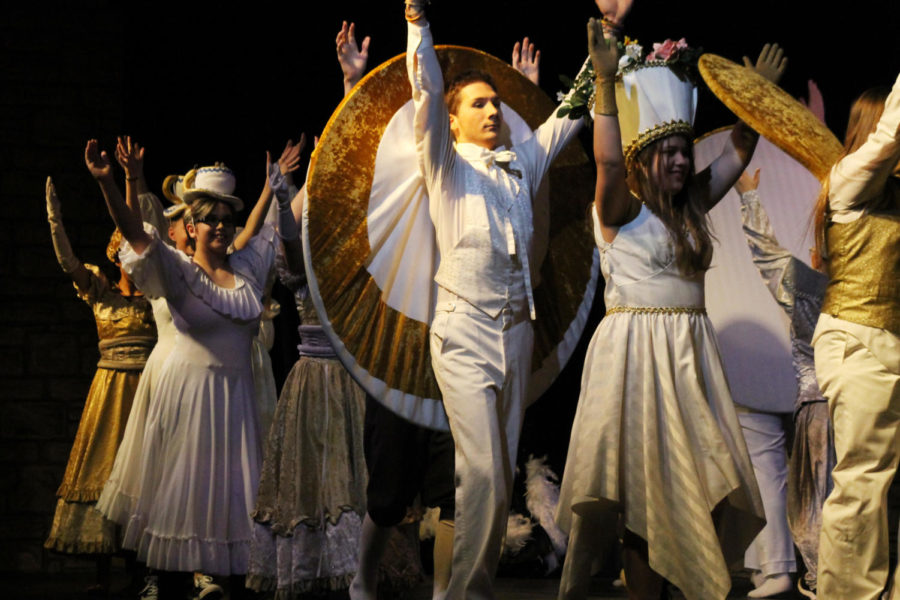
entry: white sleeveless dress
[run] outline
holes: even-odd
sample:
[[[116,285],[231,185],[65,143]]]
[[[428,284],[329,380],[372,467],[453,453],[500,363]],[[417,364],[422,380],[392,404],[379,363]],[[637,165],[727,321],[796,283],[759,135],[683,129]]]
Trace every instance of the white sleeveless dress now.
[[[603,241],[596,212],[592,209],[596,242],[601,252],[607,314],[596,330],[586,354],[581,392],[570,441],[557,518],[562,529],[572,529],[572,511],[583,514],[595,508],[623,511],[626,528],[648,541],[650,567],[681,589],[688,599],[707,600],[726,597],[731,584],[727,565],[742,558],[744,550],[764,523],[764,513],[755,478],[720,359],[714,331],[704,309],[704,274],[685,278],[675,264],[674,249],[665,225],[644,205],[635,220],[620,228],[613,243]],[[710,513],[719,505],[718,532]]]

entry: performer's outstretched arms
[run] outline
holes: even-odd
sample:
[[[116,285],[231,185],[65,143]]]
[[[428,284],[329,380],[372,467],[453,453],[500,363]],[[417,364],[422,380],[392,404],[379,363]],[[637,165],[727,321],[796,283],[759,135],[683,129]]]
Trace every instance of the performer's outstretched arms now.
[[[267,171],[269,175],[269,184],[278,204],[277,231],[285,245],[286,249],[290,248],[292,253],[300,257],[299,232],[295,218],[291,209],[292,191],[293,186],[289,184],[287,177],[291,174],[282,172],[281,168],[275,165],[270,165],[270,156],[267,152]]]
[[[597,170],[595,197],[595,208],[599,218],[604,239],[609,242],[615,238],[618,228],[634,219],[640,209],[640,201],[629,192],[626,181],[626,169],[622,145],[615,94],[615,80],[618,64],[617,39],[611,35],[607,37],[599,20],[593,18],[587,23],[588,49],[596,77],[596,88],[594,110],[594,153]]]
[[[129,136],[118,136],[115,152],[117,161],[126,173],[126,193],[125,200],[129,209],[142,217],[138,197],[141,188],[146,192],[146,184],[143,180],[143,164],[145,148],[141,146]]]
[[[896,173],[900,159],[900,75],[898,75],[886,100],[882,114],[875,129],[861,146],[840,160],[831,170],[830,181],[829,202],[832,210],[848,210],[864,208],[867,203],[883,194],[886,183],[891,176]]]
[[[243,229],[235,237],[233,245],[236,250],[242,249],[262,228],[269,210],[272,194],[268,178],[271,156],[267,150],[266,155],[266,176],[265,183],[260,196],[250,213]],[[305,144],[305,134],[301,134],[300,139],[296,145],[289,139],[277,163],[282,174],[285,178],[289,189],[293,187],[293,172],[299,169],[300,154]]]
[[[159,199],[149,188],[144,175],[143,160],[144,149],[128,135],[117,140],[116,156],[124,171],[124,166],[119,158],[119,145],[124,149],[130,144],[138,149],[141,157],[140,165],[136,165],[134,176],[136,180],[132,182],[135,186],[137,194],[137,206],[128,206],[134,211],[138,211],[143,221],[150,224],[161,233],[167,230],[169,226],[168,220],[164,215],[164,209]]]
[[[415,108],[414,128],[420,164],[427,185],[431,190],[444,171],[450,168],[455,160],[456,154],[453,149],[453,136],[450,129],[449,114],[444,98],[444,84],[442,72],[434,48],[430,27],[425,15],[423,0],[408,0],[405,13],[408,24],[407,69]]]
[[[297,144],[293,144],[290,140],[277,163],[272,164],[270,152],[266,152],[268,178],[266,186],[276,197],[278,204],[277,212],[278,230],[284,246],[284,254],[288,269],[293,273],[304,273],[302,250],[299,236],[300,220],[302,216],[302,201],[299,207],[299,211],[295,210],[296,198],[304,194],[303,190],[298,191],[293,181],[293,172],[299,168],[299,159],[300,153],[305,145],[305,134],[301,134],[301,138]],[[280,189],[273,189],[271,183],[275,178],[279,183]],[[267,220],[271,220],[273,215],[272,210],[266,209]]]
[[[699,173],[695,179],[695,185],[706,186],[706,189],[697,189],[693,191],[705,196],[705,207],[708,211],[725,195],[749,164],[758,139],[758,134],[742,121],[738,121],[733,130],[720,155],[714,160],[706,171]],[[744,57],[745,66],[752,69],[776,85],[786,69],[787,60],[782,49],[776,44],[765,44],[754,66],[748,58]]]
[[[361,45],[357,44],[355,33],[355,24],[343,21],[342,28],[337,34],[336,45],[337,57],[343,73],[344,96],[348,94],[365,73],[368,59],[368,50],[371,39],[369,35],[364,38]]]
[[[138,254],[142,254],[151,240],[150,236],[144,231],[140,213],[127,205],[113,179],[111,162],[105,151],[100,151],[96,138],[88,141],[85,150],[85,162],[89,171],[98,183],[104,196],[110,214],[123,236]],[[131,171],[136,168],[134,147],[123,156],[127,184],[129,178],[136,177]]]
[[[788,316],[792,316],[794,304],[794,295],[785,283],[785,275],[791,270],[796,270],[797,259],[786,249],[779,244],[767,214],[760,201],[758,190],[760,171],[758,168],[752,176],[745,172],[741,174],[734,187],[740,197],[741,205],[742,227],[753,261],[770,292]]]
[[[52,179],[48,176],[46,181],[45,190],[47,214],[53,246],[58,261],[63,271],[71,277],[79,291],[87,291],[90,286],[90,273],[87,269],[75,255],[72,249],[62,221],[62,213],[60,205]]]

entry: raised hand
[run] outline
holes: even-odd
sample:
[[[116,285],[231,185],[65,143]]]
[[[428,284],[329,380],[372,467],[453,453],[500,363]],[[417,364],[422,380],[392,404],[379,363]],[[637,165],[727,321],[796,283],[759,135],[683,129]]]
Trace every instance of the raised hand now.
[[[801,97],[799,101],[805,106],[821,121],[825,124],[825,106],[822,94],[815,81],[810,79],[808,82],[808,100]]]
[[[425,17],[425,6],[430,2],[427,0],[405,0],[405,18],[410,22],[415,22]]]
[[[288,141],[284,150],[278,161],[279,169],[284,177],[299,169],[300,161],[300,154],[305,146],[306,140],[305,133],[302,133],[300,139],[296,144],[292,144],[291,140]]]
[[[517,41],[514,46],[512,54],[512,66],[536,85],[538,85],[539,79],[539,71],[540,51],[536,49],[535,44],[531,43],[527,35],[521,43]]]
[[[758,189],[760,177],[760,169],[756,169],[753,175],[749,175],[747,171],[742,172],[740,176],[734,185],[736,191],[741,195],[749,191]]]
[[[787,57],[785,57],[783,49],[776,44],[770,44],[766,43],[757,59],[755,66],[746,55],[742,58],[745,66],[755,71],[759,74],[773,83],[778,84],[787,66]]]
[[[61,220],[62,215],[61,214],[60,204],[56,193],[52,178],[48,175],[45,186],[46,208],[47,206],[48,219],[52,224],[52,222]]]
[[[345,94],[356,84],[365,72],[368,59],[368,50],[371,39],[369,35],[364,38],[361,45],[357,44],[355,33],[355,24],[344,21],[341,29],[336,36],[336,47],[338,60],[344,76]]]
[[[588,49],[597,79],[609,79],[614,78],[618,68],[618,60],[617,39],[612,36],[605,38],[600,19],[591,18],[587,24],[588,44]]]
[[[119,136],[117,141],[116,152],[116,159],[125,172],[128,179],[135,179],[143,177],[143,170],[144,148],[132,140],[130,136]]]
[[[112,178],[112,166],[106,152],[99,149],[99,144],[96,139],[92,139],[87,142],[85,150],[85,162],[88,169],[92,176],[98,180]]]

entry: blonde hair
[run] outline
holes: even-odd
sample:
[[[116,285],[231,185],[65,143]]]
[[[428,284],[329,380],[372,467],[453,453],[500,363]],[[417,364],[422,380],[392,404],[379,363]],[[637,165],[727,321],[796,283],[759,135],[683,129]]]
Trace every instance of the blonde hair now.
[[[200,196],[191,203],[186,215],[192,223],[203,219],[213,211],[220,202],[229,208],[230,211],[233,215],[234,211],[230,204],[221,201],[209,196]]]
[[[713,251],[712,238],[705,212],[699,197],[690,193],[690,183],[692,178],[693,156],[693,144],[688,138],[684,138],[691,156],[691,168],[682,190],[671,197],[666,196],[649,177],[652,167],[660,161],[661,152],[665,147],[665,142],[674,136],[667,136],[657,140],[644,148],[636,155],[627,176],[628,188],[648,206],[667,228],[675,248],[675,260],[680,272],[686,276],[690,276],[706,271],[709,267]]]
[[[890,91],[887,87],[874,87],[863,92],[854,102],[851,107],[842,152],[838,161],[857,150],[875,130],[883,112],[885,103]],[[830,175],[825,181],[816,202],[813,214],[815,241],[815,252],[823,263],[828,262],[828,253],[825,236],[826,217],[830,187]],[[875,196],[865,208],[874,208],[884,199],[880,196]]]
[[[120,265],[118,254],[121,243],[123,237],[121,232],[117,227],[112,234],[107,247],[106,252],[107,258],[116,265]]]

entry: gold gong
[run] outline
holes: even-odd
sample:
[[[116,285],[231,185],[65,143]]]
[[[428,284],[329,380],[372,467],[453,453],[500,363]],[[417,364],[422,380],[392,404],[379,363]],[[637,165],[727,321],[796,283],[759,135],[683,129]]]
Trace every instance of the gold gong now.
[[[704,54],[699,61],[699,70],[710,89],[728,108],[751,127],[810,170],[821,181],[826,177],[842,151],[841,143],[827,127],[808,109],[782,89],[750,69],[714,54]]]
[[[428,341],[430,324],[413,318],[387,304],[376,281],[367,269],[371,254],[367,224],[368,210],[377,154],[384,131],[395,114],[412,99],[404,55],[397,56],[369,72],[333,113],[310,160],[303,228],[305,259],[312,297],[333,346],[346,367],[371,395],[402,416],[427,427],[446,429],[446,419],[440,401],[440,393],[432,370]],[[549,172],[550,201],[549,242],[540,273],[541,284],[534,290],[537,316],[532,367],[534,397],[543,392],[566,363],[583,329],[596,286],[599,268],[588,209],[593,199],[594,173],[590,160],[578,142],[572,142],[555,160]],[[534,130],[557,108],[541,90],[501,60],[477,50],[455,46],[438,46],[436,50],[446,81],[463,70],[480,69],[491,74],[504,101]]]

